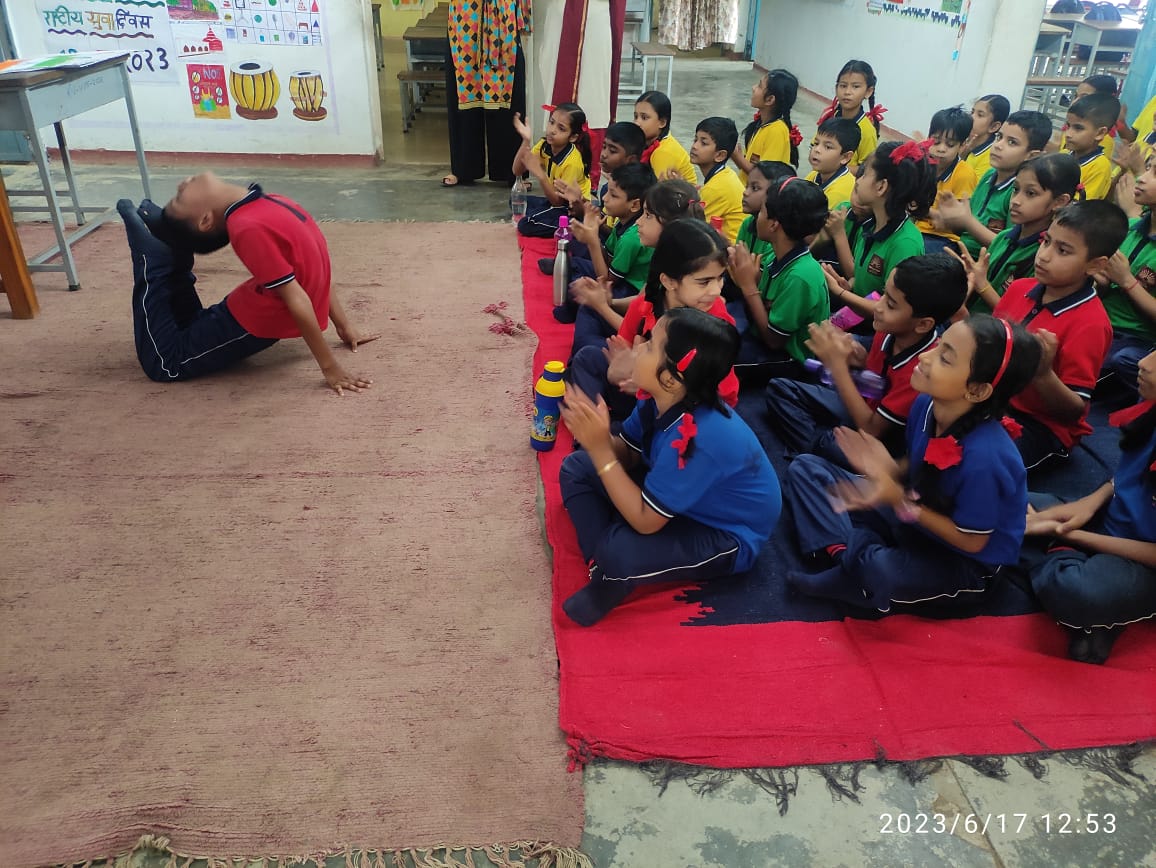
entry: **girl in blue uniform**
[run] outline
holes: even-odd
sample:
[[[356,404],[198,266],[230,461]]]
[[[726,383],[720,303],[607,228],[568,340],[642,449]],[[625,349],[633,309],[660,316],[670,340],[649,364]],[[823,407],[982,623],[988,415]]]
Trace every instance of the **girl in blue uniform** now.
[[[1049,495],[1032,495],[1025,531],[1030,535],[1054,538],[1044,555],[1038,559],[1027,552],[1033,590],[1049,614],[1072,631],[1068,656],[1080,662],[1104,664],[1124,625],[1156,616],[1156,351],[1139,362],[1138,387],[1143,403],[1110,416],[1110,423],[1121,426],[1121,458],[1114,478],[1083,498],[1066,504]]]
[[[654,583],[706,581],[749,569],[776,525],[782,504],[778,481],[757,438],[743,420],[719,400],[719,384],[732,368],[740,340],[734,326],[705,312],[687,307],[668,310],[654,326],[650,339],[636,348],[632,380],[650,396],[639,402],[617,438],[611,438],[609,412],[601,397],[595,402],[573,386],[568,389],[561,416],[583,449],[565,458],[560,473],[561,492],[591,574],[587,585],[562,603],[565,613],[583,627],[596,623],[638,586]]]
[[[803,593],[839,600],[859,608],[888,612],[893,603],[912,604],[984,590],[988,580],[1003,566],[1017,563],[1023,536],[1027,503],[1026,475],[1020,455],[1000,418],[1009,399],[1030,382],[1042,358],[1040,343],[1019,325],[982,315],[951,325],[935,347],[923,354],[909,382],[921,394],[914,403],[906,427],[908,457],[897,464],[877,438],[845,428],[837,429],[836,441],[860,477],[814,455],[799,456],[790,467],[785,486],[802,550],[822,571],[790,574],[788,581]]]

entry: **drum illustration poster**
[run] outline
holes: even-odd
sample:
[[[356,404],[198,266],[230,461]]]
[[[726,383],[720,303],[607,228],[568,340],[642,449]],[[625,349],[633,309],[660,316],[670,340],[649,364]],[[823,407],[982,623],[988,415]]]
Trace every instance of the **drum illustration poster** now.
[[[190,63],[186,65],[189,90],[195,118],[230,119],[231,114],[225,67],[223,65]]]

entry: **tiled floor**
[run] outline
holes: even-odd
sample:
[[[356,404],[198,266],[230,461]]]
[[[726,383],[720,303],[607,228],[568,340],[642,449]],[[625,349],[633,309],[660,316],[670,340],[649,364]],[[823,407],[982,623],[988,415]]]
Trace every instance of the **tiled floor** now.
[[[774,795],[740,773],[717,780],[699,779],[700,795],[689,783],[675,782],[662,795],[639,767],[597,762],[586,771],[587,828],[583,846],[599,866],[630,868],[763,868],[769,866],[1110,866],[1156,865],[1156,751],[1149,747],[1135,762],[1136,776],[1075,765],[1057,757],[1047,762],[1047,775],[1039,781],[1015,760],[1006,761],[1006,780],[987,779],[961,761],[947,761],[917,784],[905,781],[896,767],[862,769],[858,801],[834,797],[817,771],[791,768],[782,772],[788,785],[797,776],[799,784],[784,813]],[[373,220],[507,220],[506,189],[495,184],[444,191],[437,182],[446,167],[445,112],[423,111],[413,132],[403,135],[397,122],[397,81],[388,74],[401,56],[400,50],[387,52],[387,67],[382,79],[387,163],[380,168],[310,170],[214,166],[221,174],[239,181],[257,180],[300,201],[320,219]],[[697,121],[708,114],[728,114],[741,124],[750,117],[749,90],[756,77],[748,63],[680,58],[675,62],[674,134],[687,142]],[[127,165],[79,167],[83,199],[94,204],[141,195],[133,167]],[[154,167],[155,198],[162,201],[171,195],[177,181],[202,166]],[[804,94],[793,115],[807,137],[811,135],[821,102]],[[1099,815],[1100,831],[1063,832],[1060,814]],[[943,816],[945,827],[959,815],[955,830],[937,831],[936,814]],[[6,175],[27,176],[28,168],[5,167]],[[67,295],[63,285],[44,293]],[[966,816],[979,817],[973,832]],[[977,826],[990,815],[986,833]],[[114,224],[100,233],[120,233]]]

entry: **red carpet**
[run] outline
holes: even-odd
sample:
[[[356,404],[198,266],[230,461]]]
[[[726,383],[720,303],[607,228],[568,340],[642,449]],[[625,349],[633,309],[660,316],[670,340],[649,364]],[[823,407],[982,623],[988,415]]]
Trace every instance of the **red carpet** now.
[[[1133,626],[1120,639],[1107,667],[1094,667],[1065,660],[1066,636],[1043,614],[938,621],[898,614],[879,620],[787,621],[719,626],[691,625],[700,608],[677,598],[686,588],[637,596],[593,628],[579,628],[562,614],[559,602],[586,582],[586,572],[557,484],[559,466],[572,447],[564,428],[555,451],[539,454],[546,501],[546,529],[554,554],[554,623],[561,670],[560,724],[579,764],[592,755],[637,761],[659,758],[716,767],[780,766],[872,759],[908,760],[940,756],[1008,754],[1122,744],[1156,737],[1156,630],[1151,622]],[[541,338],[534,367],[568,356],[571,327],[558,324],[551,315],[550,279],[537,271],[537,258],[553,254],[553,240],[522,239],[526,320]]]

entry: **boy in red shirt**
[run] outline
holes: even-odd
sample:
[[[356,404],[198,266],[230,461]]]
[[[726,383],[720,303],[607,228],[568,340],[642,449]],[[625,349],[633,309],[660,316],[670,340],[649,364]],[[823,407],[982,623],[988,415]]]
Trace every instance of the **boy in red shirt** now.
[[[1029,386],[1011,400],[1008,414],[1024,429],[1016,442],[1028,470],[1053,457],[1066,458],[1082,436],[1092,431],[1086,420],[1091,395],[1112,340],[1112,326],[1092,283],[1092,275],[1103,271],[1129,231],[1126,217],[1117,206],[1100,199],[1070,204],[1060,211],[1045,235],[1035,258],[1035,277],[1013,281],[995,308],[994,316],[1020,323],[1041,340],[1044,351],[1038,374]]]
[[[368,387],[371,381],[348,373],[337,361],[323,335],[331,317],[341,340],[352,349],[380,335],[362,336],[350,322],[336,297],[331,295],[329,254],[323,234],[303,207],[285,197],[264,194],[259,186],[239,187],[206,172],[186,179],[162,211],[146,199],[138,209],[130,200],[120,200],[117,207],[125,223],[134,269],[133,311],[138,358],[145,373],[158,382],[190,379],[222,370],[284,338],[304,337],[330,387],[339,394]],[[211,252],[229,243],[252,276],[217,304],[204,309],[194,288],[193,253]]]

